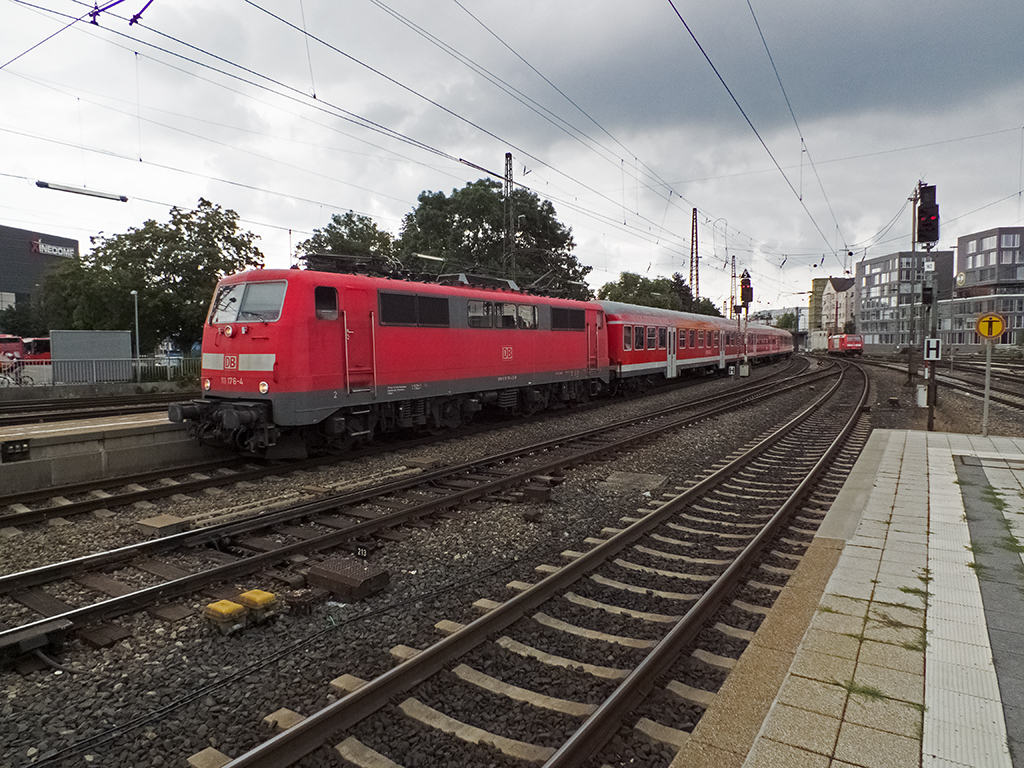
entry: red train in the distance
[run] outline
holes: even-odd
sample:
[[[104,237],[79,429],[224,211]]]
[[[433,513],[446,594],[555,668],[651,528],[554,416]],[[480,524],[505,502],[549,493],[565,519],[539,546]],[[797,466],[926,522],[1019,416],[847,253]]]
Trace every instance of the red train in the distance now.
[[[249,271],[224,278],[216,289],[204,329],[202,348],[202,398],[169,406],[169,418],[187,424],[198,439],[248,452],[288,457],[341,449],[381,433],[411,428],[442,430],[464,424],[485,407],[512,413],[531,413],[554,405],[578,403],[598,395],[625,392],[693,370],[721,372],[736,361],[774,361],[792,353],[792,334],[772,327],[751,324],[743,335],[732,320],[610,302],[569,300],[521,293],[508,281],[455,274],[435,283],[293,269]]]
[[[855,334],[841,334],[828,337],[828,353],[832,355],[847,356],[859,356],[863,354],[863,336]]]

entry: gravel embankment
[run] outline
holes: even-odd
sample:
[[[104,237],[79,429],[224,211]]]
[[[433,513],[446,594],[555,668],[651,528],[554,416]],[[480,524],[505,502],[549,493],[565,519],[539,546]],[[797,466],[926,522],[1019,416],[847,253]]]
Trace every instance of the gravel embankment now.
[[[466,623],[477,616],[471,604],[479,598],[502,600],[510,594],[505,585],[512,580],[535,581],[537,563],[561,563],[563,551],[586,548],[585,538],[633,513],[647,501],[643,491],[617,492],[601,484],[613,470],[665,475],[667,491],[747,443],[796,410],[806,397],[796,393],[699,424],[619,457],[572,470],[547,505],[504,504],[439,522],[430,529],[411,529],[405,542],[383,544],[369,560],[390,573],[389,589],[356,605],[324,603],[307,616],[285,614],[268,623],[225,638],[213,633],[200,618],[206,598],[187,600],[193,616],[169,625],[143,614],[118,620],[133,636],[106,649],[92,650],[72,640],[60,658],[72,671],[49,668],[23,675],[8,670],[1,675],[5,695],[0,703],[0,768],[36,765],[181,766],[187,757],[210,745],[234,757],[271,735],[261,718],[282,707],[309,714],[332,700],[328,681],[346,673],[368,678],[394,666],[388,650],[398,644],[420,647],[438,638],[434,624],[443,618]],[[211,507],[265,503],[268,498],[301,493],[304,486],[329,485],[394,470],[411,456],[426,453],[443,463],[455,463],[479,454],[656,407],[659,402],[713,389],[719,382],[709,381],[690,390],[617,403],[612,409],[517,427],[353,463],[295,477],[288,475],[224,494],[172,502],[175,515],[197,514]],[[136,540],[131,521],[156,511],[127,510],[108,520],[61,528],[41,527],[4,542],[0,552],[0,568],[6,572]],[[871,418],[877,428],[921,428],[922,415],[896,374],[877,373]],[[936,414],[937,429],[972,428],[973,404],[959,404],[950,394]],[[991,433],[1024,435],[1019,420],[992,413]],[[307,765],[337,765],[328,755],[321,755]],[[273,588],[267,583],[246,583],[238,588]],[[887,404],[892,396],[901,398],[898,409]],[[0,601],[0,622],[10,605]]]

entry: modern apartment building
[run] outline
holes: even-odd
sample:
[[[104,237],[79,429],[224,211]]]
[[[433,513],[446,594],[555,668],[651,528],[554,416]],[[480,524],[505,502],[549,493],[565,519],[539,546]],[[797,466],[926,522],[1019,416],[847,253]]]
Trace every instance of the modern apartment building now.
[[[863,336],[865,351],[882,354],[906,347],[911,344],[920,345],[930,322],[928,315],[930,308],[922,304],[924,289],[931,285],[938,302],[952,300],[954,255],[952,251],[905,251],[860,261],[856,266],[855,285],[854,318],[858,332]]]

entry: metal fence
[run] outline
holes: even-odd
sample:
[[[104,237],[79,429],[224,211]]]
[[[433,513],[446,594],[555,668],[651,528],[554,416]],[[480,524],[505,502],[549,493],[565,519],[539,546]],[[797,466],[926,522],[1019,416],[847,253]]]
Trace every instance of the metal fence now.
[[[0,387],[27,386],[48,386],[105,383],[137,383],[199,379],[202,358],[144,357],[142,358],[86,360],[26,360],[7,361],[0,363]]]

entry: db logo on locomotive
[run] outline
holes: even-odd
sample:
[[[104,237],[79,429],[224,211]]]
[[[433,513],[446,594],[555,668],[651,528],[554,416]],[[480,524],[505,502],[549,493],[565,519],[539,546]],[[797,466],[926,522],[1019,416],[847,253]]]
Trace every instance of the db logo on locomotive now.
[[[513,348],[510,346],[502,346],[502,360],[509,360],[513,359]]]
[[[238,355],[224,355],[224,370],[238,370]]]

